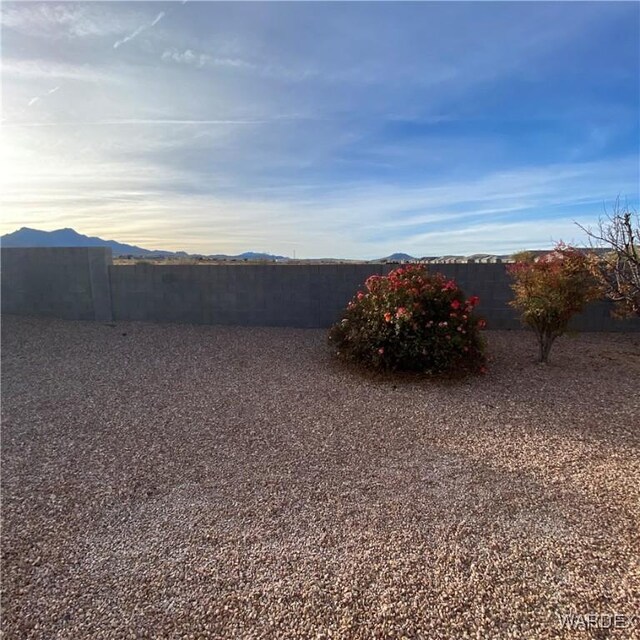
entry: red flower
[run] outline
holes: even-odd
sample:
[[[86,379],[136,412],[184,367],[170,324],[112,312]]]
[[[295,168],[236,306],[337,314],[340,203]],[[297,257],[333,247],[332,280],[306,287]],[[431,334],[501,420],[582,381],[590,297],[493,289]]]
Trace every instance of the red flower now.
[[[364,294],[362,292],[358,292],[357,297],[358,300],[362,300],[364,296]]]
[[[387,311],[384,315],[384,318],[385,322],[391,322],[392,316],[392,314],[388,312]]]
[[[459,309],[461,306],[461,302],[456,299],[454,299],[451,303],[451,308],[453,308],[455,310]]]
[[[480,319],[477,324],[478,328],[481,329],[485,328],[486,326],[486,322],[484,319]]]
[[[472,307],[476,306],[479,302],[480,300],[478,296],[471,296],[467,302],[468,305]]]
[[[451,280],[449,280],[442,286],[442,291],[454,290],[456,289],[456,285],[455,281]]]

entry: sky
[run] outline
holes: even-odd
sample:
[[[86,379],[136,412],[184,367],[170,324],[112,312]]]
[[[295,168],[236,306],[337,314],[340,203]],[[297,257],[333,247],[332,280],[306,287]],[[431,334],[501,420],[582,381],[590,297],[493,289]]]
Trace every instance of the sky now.
[[[575,222],[592,226],[619,195],[637,209],[640,195],[640,2],[595,2],[353,2],[1,2],[2,116],[1,132],[2,194],[1,233],[24,226],[47,230],[71,227],[80,232],[154,249],[233,254],[251,250],[291,256],[372,259],[400,251],[416,256],[510,252],[551,246],[559,240],[581,244],[586,238]]]

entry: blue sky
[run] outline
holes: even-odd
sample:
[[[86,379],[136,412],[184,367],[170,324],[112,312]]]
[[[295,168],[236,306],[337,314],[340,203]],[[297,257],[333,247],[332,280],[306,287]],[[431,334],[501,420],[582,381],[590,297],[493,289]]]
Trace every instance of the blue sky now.
[[[2,233],[26,226],[50,230],[65,227],[147,247],[210,253],[260,250],[301,257],[375,258],[400,250],[419,256],[483,252],[501,253],[551,246],[555,240],[581,243],[585,237],[573,221],[592,225],[618,194],[638,207],[640,167],[640,4],[633,2],[217,3],[193,2],[2,2]]]

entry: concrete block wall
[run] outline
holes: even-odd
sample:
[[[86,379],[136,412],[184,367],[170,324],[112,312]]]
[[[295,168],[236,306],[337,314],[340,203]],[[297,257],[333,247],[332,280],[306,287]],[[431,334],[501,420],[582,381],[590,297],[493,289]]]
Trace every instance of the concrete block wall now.
[[[2,312],[26,315],[45,315],[69,319],[108,321],[138,321],[253,326],[273,326],[306,328],[327,327],[337,320],[347,303],[369,276],[387,274],[394,266],[375,264],[278,265],[271,264],[193,265],[112,265],[110,249],[100,248],[2,249]],[[478,295],[481,301],[478,310],[492,329],[516,329],[521,327],[516,313],[507,305],[512,297],[509,278],[504,264],[454,264],[429,265],[429,270],[455,279],[467,295]],[[571,328],[584,331],[640,331],[640,319],[621,321],[610,317],[610,304],[598,301],[572,322]]]
[[[114,319],[250,326],[328,327],[337,320],[348,302],[369,276],[386,274],[395,267],[389,265],[367,264],[285,265],[172,265],[162,266],[142,264],[133,266],[115,265],[110,267]],[[513,297],[505,264],[449,264],[429,265],[429,270],[455,279],[467,295],[478,295],[481,300],[478,311],[493,329],[521,329],[517,313],[507,304]],[[640,331],[640,320],[622,321],[610,318],[611,305],[604,301],[593,304],[572,322],[571,329],[586,331]]]
[[[10,248],[0,250],[2,305],[2,312],[20,315],[48,316],[69,319],[108,321],[112,320],[109,268],[112,262],[111,249],[98,247],[86,248]]]
[[[329,327],[369,275],[385,273],[390,269],[383,265],[191,265],[142,265],[131,266],[115,265],[110,268],[114,319],[119,319],[213,324],[306,327]]]

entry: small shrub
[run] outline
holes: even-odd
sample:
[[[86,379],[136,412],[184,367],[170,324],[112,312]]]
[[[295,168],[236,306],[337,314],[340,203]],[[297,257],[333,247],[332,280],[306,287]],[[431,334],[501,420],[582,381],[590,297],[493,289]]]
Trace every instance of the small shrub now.
[[[555,250],[537,260],[520,261],[507,266],[507,270],[515,282],[511,287],[516,297],[509,303],[520,312],[522,323],[534,330],[538,339],[539,349],[539,361],[546,364],[553,342],[565,333],[569,322],[573,316],[582,311],[588,303],[598,297],[599,291],[597,284],[589,269],[589,259],[587,255],[563,244],[558,244]]]
[[[474,308],[479,300],[475,296],[467,299],[454,281],[439,274],[429,274],[424,266],[400,267],[385,276],[372,276],[365,282],[365,291],[359,291],[349,304],[340,321],[331,328],[328,338],[342,358],[374,369],[421,372],[437,374],[446,373],[475,373],[484,371],[484,343],[479,332],[485,322],[474,314]]]

